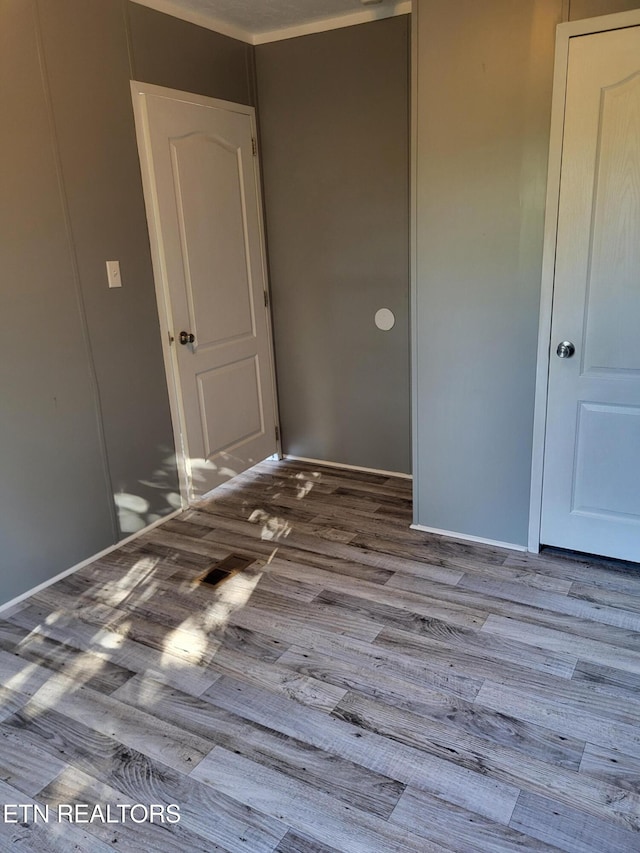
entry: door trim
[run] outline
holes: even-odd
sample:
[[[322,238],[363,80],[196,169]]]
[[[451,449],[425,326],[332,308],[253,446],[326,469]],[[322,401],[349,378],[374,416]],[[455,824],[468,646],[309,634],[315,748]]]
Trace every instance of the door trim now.
[[[530,552],[538,553],[540,548],[543,472],[547,413],[548,381],[550,356],[552,307],[553,299],[562,152],[563,142],[568,60],[570,40],[576,37],[640,25],[640,9],[626,12],[559,24],[557,28],[552,104],[542,270],[533,437],[528,548]]]
[[[164,261],[164,248],[161,235],[159,210],[153,175],[153,163],[151,155],[150,134],[144,105],[144,96],[153,95],[202,106],[206,106],[250,116],[252,137],[257,139],[256,116],[254,107],[131,80],[130,84],[146,212],[149,234],[163,356],[174,436],[179,485],[183,509],[190,504],[190,486],[185,445],[186,430],[177,357],[177,348],[170,338],[173,327],[168,283]],[[264,215],[259,158],[258,154],[253,158],[257,202],[259,210],[259,238],[263,279],[269,305],[266,309],[267,319],[267,332],[270,355],[270,373],[276,423],[279,423],[270,291],[266,258]],[[276,441],[278,456],[282,455],[280,437]]]

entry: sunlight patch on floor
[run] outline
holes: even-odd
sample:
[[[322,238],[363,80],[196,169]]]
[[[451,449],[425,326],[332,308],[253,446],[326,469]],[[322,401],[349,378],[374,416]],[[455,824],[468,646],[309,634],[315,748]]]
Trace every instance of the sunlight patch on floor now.
[[[200,664],[212,657],[220,646],[220,641],[211,637],[213,633],[221,636],[233,613],[245,607],[262,576],[262,571],[250,574],[244,573],[233,574],[215,588],[215,601],[201,612],[191,615],[176,628],[169,632],[164,641],[164,652],[161,664],[165,664],[167,655],[188,655],[189,659]]]
[[[312,472],[308,474],[300,472],[295,475],[295,477],[299,482],[296,489],[297,493],[297,499],[300,500],[304,499],[314,487],[314,480],[318,481],[322,475],[318,472]]]
[[[287,537],[293,529],[291,524],[284,519],[276,516],[270,515],[262,509],[255,509],[248,518],[249,522],[262,525],[261,540],[278,540]]]

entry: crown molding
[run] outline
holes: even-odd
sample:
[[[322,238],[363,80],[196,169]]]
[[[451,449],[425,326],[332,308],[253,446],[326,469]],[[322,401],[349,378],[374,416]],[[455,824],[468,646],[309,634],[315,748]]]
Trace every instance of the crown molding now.
[[[132,0],[132,2],[142,5],[221,34],[254,45],[254,34],[234,26],[212,16],[206,15],[188,10],[172,0]]]
[[[258,45],[350,26],[410,13],[412,5],[411,0],[400,0],[392,5],[370,7],[348,14],[322,19],[305,24],[296,25],[261,33],[253,33],[211,16],[185,9],[176,0],[131,0],[133,2],[252,45]]]
[[[411,13],[411,0],[402,0],[391,5],[370,7],[349,14],[341,15],[261,33],[254,34],[252,44],[258,45],[316,33],[323,32]]]

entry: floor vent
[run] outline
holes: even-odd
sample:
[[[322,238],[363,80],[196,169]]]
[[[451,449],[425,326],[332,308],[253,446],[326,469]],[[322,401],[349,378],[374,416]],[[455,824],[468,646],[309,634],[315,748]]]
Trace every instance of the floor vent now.
[[[199,583],[214,586],[218,585],[228,579],[232,575],[244,570],[252,564],[254,560],[236,554],[232,554],[213,565],[204,575],[199,578]]]

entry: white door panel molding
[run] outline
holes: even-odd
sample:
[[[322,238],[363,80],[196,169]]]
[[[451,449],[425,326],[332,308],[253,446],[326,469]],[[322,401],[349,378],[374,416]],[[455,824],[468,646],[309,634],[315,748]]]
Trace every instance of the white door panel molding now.
[[[255,116],[253,108],[135,82],[131,83],[151,243],[163,345],[183,496],[187,503],[277,451],[273,349],[268,301],[260,187],[255,141]]]
[[[533,459],[529,550],[538,550],[540,543],[640,562],[640,337],[637,332],[640,313],[640,10],[558,27],[544,256]]]

